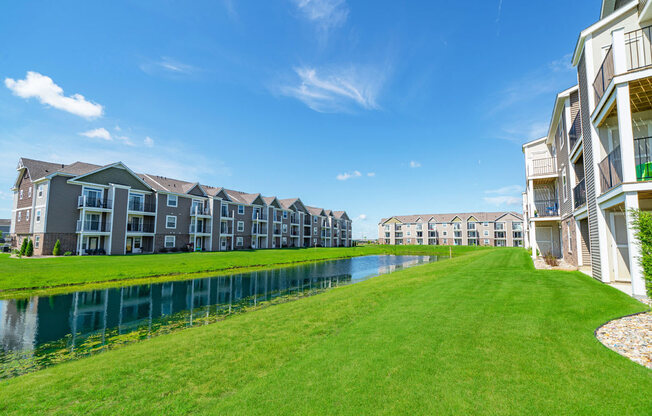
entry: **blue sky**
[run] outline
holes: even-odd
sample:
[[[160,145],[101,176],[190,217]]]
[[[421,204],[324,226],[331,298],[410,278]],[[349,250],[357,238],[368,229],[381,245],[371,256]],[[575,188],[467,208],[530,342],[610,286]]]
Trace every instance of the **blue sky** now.
[[[574,85],[577,76],[570,66],[570,54],[580,31],[598,19],[600,2],[587,0],[423,2],[320,0],[233,1],[156,1],[128,2],[8,2],[0,16],[0,113],[0,217],[9,217],[16,162],[20,156],[69,163],[79,160],[102,164],[122,160],[135,170],[284,198],[298,196],[308,204],[347,211],[354,220],[354,236],[375,236],[379,218],[398,214],[490,210],[520,210],[520,194],[524,183],[521,144],[546,133],[555,93]]]

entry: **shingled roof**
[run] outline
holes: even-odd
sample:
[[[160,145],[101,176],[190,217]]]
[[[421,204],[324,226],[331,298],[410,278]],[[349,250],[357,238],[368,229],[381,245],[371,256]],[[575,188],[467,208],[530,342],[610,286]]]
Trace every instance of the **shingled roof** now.
[[[428,214],[406,215],[393,216],[388,218],[381,219],[380,224],[382,224],[393,218],[405,223],[415,223],[420,218],[425,223],[429,222],[444,223],[448,223],[453,221],[457,216],[464,221],[473,216],[478,222],[494,222],[504,215],[511,214],[522,220],[523,216],[515,212],[508,211],[506,212],[477,212],[463,213],[441,214]]]

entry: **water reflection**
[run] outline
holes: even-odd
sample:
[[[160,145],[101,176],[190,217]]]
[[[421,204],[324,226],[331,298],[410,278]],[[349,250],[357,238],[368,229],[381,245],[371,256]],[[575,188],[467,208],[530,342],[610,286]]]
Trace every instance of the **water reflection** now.
[[[437,260],[436,256],[367,256],[350,259],[315,263],[293,267],[224,276],[83,292],[47,297],[33,297],[29,299],[0,301],[0,379],[15,376],[57,363],[74,359],[100,351],[195,325],[205,325],[232,314],[263,305],[282,302],[318,293],[330,288],[363,280],[375,275],[392,272],[397,269]]]

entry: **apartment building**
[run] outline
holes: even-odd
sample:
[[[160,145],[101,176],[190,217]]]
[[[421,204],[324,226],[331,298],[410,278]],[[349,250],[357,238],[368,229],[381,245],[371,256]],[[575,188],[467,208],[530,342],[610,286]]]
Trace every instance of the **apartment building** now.
[[[332,211],[305,206],[299,198],[280,200],[276,198],[183,181],[162,176],[135,172],[121,162],[101,166],[77,161],[68,165],[21,158],[17,168],[10,233],[14,244],[18,247],[27,236],[34,241],[35,255],[50,255],[56,241],[60,239],[62,251],[70,251],[80,255],[91,254],[126,254],[149,253],[184,250],[199,251],[220,251],[245,249],[296,247],[327,247],[352,246],[352,223],[345,211]],[[309,223],[311,227],[299,226]]]
[[[522,215],[512,212],[477,212],[475,213],[437,214],[395,216],[388,218],[382,219],[378,226],[378,240],[380,244],[399,245],[458,245],[481,246],[510,247],[524,247],[523,220]]]
[[[631,225],[631,209],[652,210],[652,47],[650,41],[652,33],[652,2],[642,1],[602,0],[600,20],[581,31],[572,56],[572,63],[577,69],[578,85],[559,94],[555,101],[550,127],[547,136],[524,145],[527,188],[524,198],[527,243],[534,256],[549,252],[587,270],[597,279],[609,284],[625,284],[634,296],[645,297],[645,287],[639,262],[640,248]]]

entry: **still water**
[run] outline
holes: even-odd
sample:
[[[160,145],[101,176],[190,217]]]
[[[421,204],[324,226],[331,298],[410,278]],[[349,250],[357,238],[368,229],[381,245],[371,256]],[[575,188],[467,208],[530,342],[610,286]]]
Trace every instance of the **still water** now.
[[[438,260],[437,256],[388,256],[382,255],[312,263],[292,267],[205,278],[73,293],[62,295],[15,300],[0,300],[0,379],[12,377],[58,363],[71,360],[123,345],[185,328],[212,323],[234,313],[319,293],[334,287],[354,283],[399,269]]]

